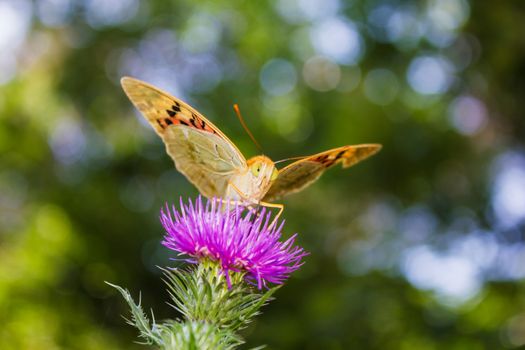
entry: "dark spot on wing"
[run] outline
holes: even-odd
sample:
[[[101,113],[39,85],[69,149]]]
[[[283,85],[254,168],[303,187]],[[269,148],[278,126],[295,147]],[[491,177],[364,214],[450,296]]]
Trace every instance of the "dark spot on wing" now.
[[[178,104],[174,105],[171,107],[173,111],[178,112],[182,111],[181,110]]]
[[[194,113],[192,113],[192,117],[191,119],[193,120],[193,124],[196,128],[201,129],[200,124],[200,118]]]
[[[343,155],[346,151],[347,150],[342,150],[339,152],[338,153],[335,158],[335,160],[337,160],[343,156]]]
[[[322,163],[325,167],[329,167],[333,165],[335,163],[335,159],[329,159],[327,160]]]
[[[168,118],[165,118],[164,121],[167,125],[172,125],[173,123],[174,122],[170,119]]]
[[[346,151],[347,150],[341,150],[334,156],[331,154],[324,154],[312,159],[312,160],[321,163],[324,167],[329,167],[336,163],[336,161],[342,157]]]
[[[174,117],[177,113],[175,111],[171,110],[166,110],[166,111],[170,117]]]
[[[187,126],[189,126],[189,124],[187,122],[180,120],[180,124]]]

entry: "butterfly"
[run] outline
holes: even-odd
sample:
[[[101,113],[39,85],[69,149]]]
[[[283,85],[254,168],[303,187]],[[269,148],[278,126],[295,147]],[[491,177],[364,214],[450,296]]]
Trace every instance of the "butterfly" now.
[[[219,197],[234,202],[249,205],[260,205],[272,208],[279,208],[278,218],[284,208],[283,204],[270,203],[284,196],[301,190],[313,183],[329,168],[341,163],[343,168],[349,167],[377,153],[381,148],[381,144],[366,144],[342,146],[309,156],[305,156],[281,169],[277,169],[274,162],[265,155],[256,156],[247,160],[233,142],[212,123],[190,105],[147,83],[130,77],[122,77],[121,85],[132,103],[136,106],[163,141],[168,154],[173,160],[177,169],[205,196],[209,198]]]

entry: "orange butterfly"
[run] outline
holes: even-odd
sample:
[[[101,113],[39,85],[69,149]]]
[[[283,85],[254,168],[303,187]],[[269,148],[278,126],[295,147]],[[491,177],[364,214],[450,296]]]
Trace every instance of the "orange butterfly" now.
[[[340,163],[345,169],[377,153],[381,148],[381,144],[371,144],[349,145],[336,148],[310,156],[303,157],[280,170],[276,168],[274,162],[263,154],[246,160],[234,143],[206,118],[186,103],[142,81],[125,76],[121,81],[122,87],[132,102],[142,113],[166,145],[167,152],[174,161],[177,169],[207,198],[218,197],[248,205],[260,205],[279,209],[278,218],[285,205],[268,203],[288,194],[300,191],[318,179],[326,169]]]

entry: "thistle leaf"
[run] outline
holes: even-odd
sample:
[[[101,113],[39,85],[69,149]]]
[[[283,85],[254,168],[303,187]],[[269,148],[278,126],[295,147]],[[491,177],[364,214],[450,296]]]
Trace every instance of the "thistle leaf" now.
[[[128,290],[114,284],[112,284],[106,281],[105,283],[114,288],[118,290],[128,304],[130,308],[131,314],[131,318],[126,321],[131,325],[135,326],[140,332],[139,337],[144,338],[146,344],[151,345],[155,344],[160,345],[162,340],[161,336],[156,327],[151,328],[150,321],[142,308],[140,298],[139,296],[139,304],[135,303],[133,299]],[[152,317],[154,320],[153,311],[152,313]]]

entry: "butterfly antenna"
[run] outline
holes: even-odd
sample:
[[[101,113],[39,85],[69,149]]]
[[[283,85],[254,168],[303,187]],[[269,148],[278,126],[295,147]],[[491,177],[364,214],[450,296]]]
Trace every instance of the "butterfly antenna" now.
[[[240,112],[240,110],[237,104],[234,104],[233,107],[242,126],[256,146],[261,153],[264,153],[261,146],[260,145],[256,140],[251,132],[247,126]]]
[[[279,160],[274,162],[274,164],[276,164],[292,160],[298,160],[306,158],[308,156],[299,156],[295,157],[292,157]]]

